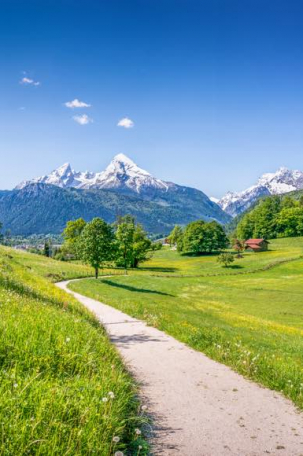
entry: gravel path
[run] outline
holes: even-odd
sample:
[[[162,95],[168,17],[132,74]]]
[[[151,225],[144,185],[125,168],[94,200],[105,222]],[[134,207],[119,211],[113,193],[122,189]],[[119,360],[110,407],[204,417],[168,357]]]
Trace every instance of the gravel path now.
[[[247,456],[272,455],[303,456],[303,415],[297,411],[294,405],[279,394],[250,382],[227,367],[212,360],[162,332],[111,307],[67,289],[68,281],[56,285],[72,294],[89,309],[94,312],[107,331],[111,340],[120,352],[128,367],[141,386],[141,400],[147,405],[154,422],[151,438],[153,454],[158,455],[191,456]]]

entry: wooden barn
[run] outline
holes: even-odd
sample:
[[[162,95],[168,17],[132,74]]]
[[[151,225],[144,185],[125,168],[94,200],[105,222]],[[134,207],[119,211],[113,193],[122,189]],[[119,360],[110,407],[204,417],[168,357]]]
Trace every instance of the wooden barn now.
[[[269,242],[267,240],[263,239],[250,239],[246,241],[245,242],[245,249],[248,250],[253,250],[254,252],[258,252],[267,251]]]

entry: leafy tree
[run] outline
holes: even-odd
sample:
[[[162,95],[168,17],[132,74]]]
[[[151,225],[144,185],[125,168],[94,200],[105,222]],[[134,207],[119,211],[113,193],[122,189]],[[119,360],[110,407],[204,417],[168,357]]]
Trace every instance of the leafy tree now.
[[[51,256],[51,246],[50,241],[46,240],[44,244],[44,247],[43,252],[44,256],[49,257]]]
[[[161,242],[152,242],[151,246],[151,250],[153,251],[157,251],[162,249],[163,245]]]
[[[245,242],[243,240],[235,239],[232,242],[234,250],[238,253],[238,257],[241,257],[241,253],[245,250]]]
[[[152,249],[152,244],[151,240],[147,236],[141,224],[137,224],[135,228],[134,236],[133,240],[132,267],[137,268],[139,264],[145,261],[150,258],[150,254],[155,249]]]
[[[129,215],[123,216],[125,217],[120,217],[117,222],[116,237],[118,242],[117,261],[118,265],[122,264],[125,269],[126,274],[127,272],[127,268],[132,264],[133,248],[135,228],[135,218]]]
[[[99,275],[99,269],[103,267],[104,263],[113,259],[115,252],[115,240],[113,230],[113,228],[100,218],[95,218],[90,222],[85,225],[77,242],[77,251],[81,259],[92,266],[95,271],[95,278],[97,279]]]
[[[178,250],[182,250],[182,246],[183,232],[182,228],[178,225],[175,225],[175,226],[168,237],[171,246],[172,245],[176,245],[178,249]]]
[[[277,216],[281,209],[281,199],[278,195],[273,197],[270,197],[263,200],[250,212],[246,214],[240,222],[237,228],[237,237],[241,239],[256,238],[273,238],[277,237]]]
[[[184,232],[182,244],[182,251],[196,254],[209,253],[223,249],[227,247],[229,243],[228,239],[221,225],[216,222],[212,222],[208,223],[202,220],[198,220],[187,225]]]
[[[226,252],[223,252],[225,253],[221,253],[218,257],[217,260],[219,263],[224,265],[224,267],[227,267],[231,265],[234,261],[234,255],[230,253]]]
[[[76,257],[78,256],[77,247],[78,242],[80,238],[82,232],[86,225],[86,223],[84,219],[83,218],[79,218],[79,219],[72,221],[67,222],[66,227],[64,230],[63,234],[64,242],[64,246],[63,250],[72,254]]]
[[[146,233],[141,225],[135,223],[134,217],[127,215],[123,217],[120,217],[117,223],[116,236],[118,246],[117,255],[117,259],[116,261],[118,265],[123,265],[127,274],[127,268],[131,267],[136,268],[141,262],[146,261],[150,256],[153,249],[151,240],[147,237]]]
[[[284,207],[279,214],[277,218],[277,231],[279,236],[291,237],[294,236],[303,236],[303,207],[298,206],[296,207]]]

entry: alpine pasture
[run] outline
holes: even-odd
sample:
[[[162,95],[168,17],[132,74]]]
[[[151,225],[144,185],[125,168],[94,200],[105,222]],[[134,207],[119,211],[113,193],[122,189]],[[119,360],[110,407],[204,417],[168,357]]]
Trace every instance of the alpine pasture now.
[[[105,277],[98,280],[90,279],[74,282],[69,285],[71,289],[117,308],[130,315],[143,320],[214,359],[229,366],[245,376],[270,388],[281,392],[303,409],[303,313],[302,300],[303,278],[303,238],[287,238],[270,241],[270,251],[260,253],[246,252],[228,269],[217,264],[217,255],[195,256],[183,255],[167,247],[155,253],[153,259],[143,264],[138,270],[129,272],[128,276]]]

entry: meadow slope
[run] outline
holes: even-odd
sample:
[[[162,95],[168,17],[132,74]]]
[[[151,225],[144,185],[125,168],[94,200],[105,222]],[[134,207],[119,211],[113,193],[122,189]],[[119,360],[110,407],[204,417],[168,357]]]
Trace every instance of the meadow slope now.
[[[231,268],[225,269],[218,265],[215,256],[197,257],[182,256],[175,251],[165,250],[158,252],[153,259],[136,272],[132,271],[128,276],[101,279],[97,281],[90,279],[69,284],[71,289],[111,305],[134,317],[147,321],[151,325],[166,332],[186,344],[231,367],[238,372],[275,390],[280,391],[293,400],[299,407],[303,408],[303,314],[302,300],[303,284],[303,238],[274,240],[270,243],[270,251],[258,254],[247,253]]]
[[[55,287],[51,281],[91,275],[91,270],[85,266],[63,263],[26,253],[20,253],[7,248],[0,247],[0,394],[0,455],[24,455],[28,454],[47,455],[108,455],[120,450],[128,454],[145,454],[146,445],[142,438],[137,436],[135,430],[144,420],[139,409],[134,382],[126,371],[116,351],[109,342],[104,330],[92,314],[73,298]],[[139,444],[143,446],[142,450],[137,449]]]

